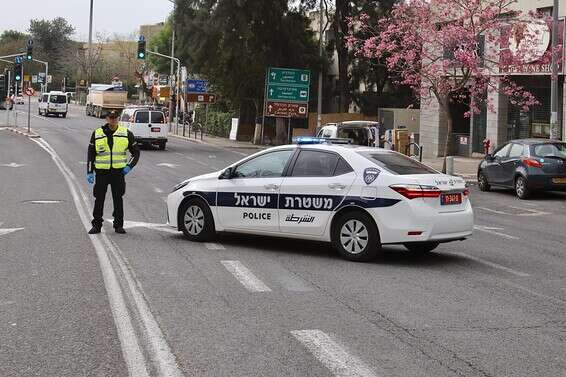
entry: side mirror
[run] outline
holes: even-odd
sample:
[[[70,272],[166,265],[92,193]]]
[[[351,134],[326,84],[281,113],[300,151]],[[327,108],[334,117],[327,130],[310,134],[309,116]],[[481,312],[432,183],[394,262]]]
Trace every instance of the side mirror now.
[[[485,156],[485,160],[490,162],[495,160],[494,156],[490,154],[486,154]]]
[[[219,179],[231,179],[232,177],[233,171],[234,173],[234,168],[230,167],[223,171],[219,177]]]

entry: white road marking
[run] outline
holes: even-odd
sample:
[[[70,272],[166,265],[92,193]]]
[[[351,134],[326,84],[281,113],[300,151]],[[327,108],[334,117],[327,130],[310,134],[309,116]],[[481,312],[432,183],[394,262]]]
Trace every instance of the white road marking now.
[[[193,158],[189,156],[184,156],[185,158],[198,164],[203,166],[215,168],[206,163],[201,161],[197,159]]]
[[[530,276],[530,274],[523,272],[498,264],[494,262],[488,261],[481,258],[477,257],[464,253],[456,252],[451,253],[451,254],[460,256],[464,258],[469,259],[481,264],[497,269],[502,270],[517,276],[522,277],[526,277]]]
[[[519,238],[514,236],[499,232],[497,231],[499,230],[503,230],[503,228],[491,227],[476,225],[474,225],[474,229],[477,230],[487,233],[503,237],[504,238],[511,240],[518,240]]]
[[[132,322],[132,317],[126,305],[123,289],[127,289],[129,296],[133,298],[135,305],[132,309],[136,309],[143,326],[142,331],[144,333],[142,339],[147,342],[149,358],[153,363],[161,376],[182,377],[182,373],[177,365],[176,360],[165,338],[153,316],[144,297],[141,286],[133,274],[132,270],[126,267],[126,263],[121,252],[118,247],[112,244],[108,236],[104,232],[99,235],[89,237],[96,251],[121,345],[124,358],[127,365],[130,377],[148,377],[148,363],[141,349],[140,341],[135,332]],[[81,189],[76,177],[49,144],[42,139],[32,139],[50,155],[66,180],[82,223],[85,229],[90,229],[89,210],[90,204],[85,194]],[[125,282],[124,287],[120,285],[117,274],[119,271]],[[116,263],[120,271],[115,270],[110,258]]]
[[[13,162],[9,164],[0,164],[0,166],[4,167],[8,167],[15,168],[26,166],[26,164],[20,164]]]
[[[205,247],[210,250],[225,250],[225,248],[223,245],[216,243],[204,243]]]
[[[291,331],[291,334],[307,348],[324,366],[330,370],[333,375],[340,377],[376,377],[375,373],[358,358],[349,354],[345,348],[321,330],[313,329],[315,330],[299,330]]]
[[[25,229],[23,228],[3,228],[5,229],[0,228],[0,236],[1,236],[15,232]]]
[[[235,260],[224,260],[220,262],[229,272],[233,274],[236,279],[247,289],[252,292],[269,292],[272,290],[266,285],[258,278],[246,267],[239,261]]]
[[[157,193],[162,193],[165,192],[161,189],[157,187],[154,187],[154,191]]]
[[[174,152],[175,154],[180,156],[184,156],[184,154],[179,152]]]
[[[179,232],[167,224],[153,223],[142,222],[134,221],[129,221],[125,220],[122,228],[127,229],[141,227],[161,231],[167,233],[175,234],[179,234]],[[108,219],[107,222],[112,223],[112,220]]]
[[[26,202],[26,203],[35,204],[55,204],[63,202],[60,200],[31,200]]]
[[[160,163],[155,166],[172,168],[175,168],[180,166],[178,164],[164,163]]]
[[[209,155],[208,158],[211,159],[216,159],[216,156],[214,155]]]
[[[526,211],[526,213],[522,213],[516,214],[498,210],[482,207],[475,207],[475,208],[494,213],[509,216],[518,216],[522,217],[537,216],[548,215],[551,213],[546,212],[529,209],[527,208],[523,208],[519,207],[509,206],[510,208],[517,209],[522,211]]]

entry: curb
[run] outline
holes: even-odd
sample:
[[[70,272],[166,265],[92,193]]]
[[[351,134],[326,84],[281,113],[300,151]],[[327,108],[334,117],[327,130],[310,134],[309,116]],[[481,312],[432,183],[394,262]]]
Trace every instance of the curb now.
[[[195,143],[213,146],[218,148],[241,149],[255,149],[260,150],[267,149],[268,147],[252,145],[248,146],[234,145],[224,145],[213,143],[198,139],[195,139],[184,136],[172,134],[170,132],[169,137],[170,137]]]
[[[30,138],[41,138],[41,136],[34,131],[32,130],[31,129],[29,134],[27,131],[22,131],[18,129],[11,127],[7,127],[3,126],[2,128],[3,128],[9,131],[16,133],[20,135],[26,136]]]

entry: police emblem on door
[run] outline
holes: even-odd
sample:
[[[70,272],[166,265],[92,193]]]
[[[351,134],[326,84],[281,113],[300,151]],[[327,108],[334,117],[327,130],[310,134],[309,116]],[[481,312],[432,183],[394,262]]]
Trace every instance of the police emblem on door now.
[[[364,176],[363,176],[365,184],[369,185],[376,180],[380,173],[380,170],[372,167],[373,168],[366,168],[364,171]]]

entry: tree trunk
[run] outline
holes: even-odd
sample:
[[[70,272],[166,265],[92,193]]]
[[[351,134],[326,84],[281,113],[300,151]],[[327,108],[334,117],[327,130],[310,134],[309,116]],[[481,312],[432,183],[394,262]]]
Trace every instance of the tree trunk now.
[[[447,128],[446,137],[443,154],[443,164],[442,173],[446,173],[446,161],[452,142],[453,121],[450,109],[449,99],[447,98],[441,102],[441,107],[444,111],[446,115],[447,123]]]
[[[287,144],[288,140],[288,128],[287,119],[283,118],[276,118],[276,145],[282,145]]]

